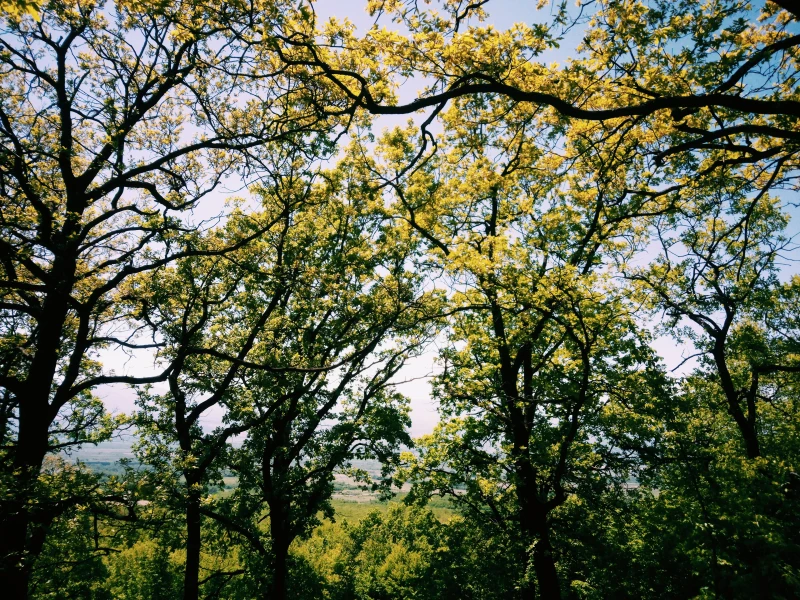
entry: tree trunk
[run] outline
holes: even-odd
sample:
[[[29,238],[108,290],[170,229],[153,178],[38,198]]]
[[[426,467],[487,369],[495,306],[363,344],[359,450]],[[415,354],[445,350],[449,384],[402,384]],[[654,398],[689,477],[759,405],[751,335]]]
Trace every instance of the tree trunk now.
[[[524,537],[526,554],[525,559],[526,571],[529,571],[531,558],[534,572],[536,576],[536,584],[523,591],[524,596],[532,600],[560,600],[561,596],[559,579],[555,564],[547,517],[548,513],[547,507],[539,500],[532,474],[529,470],[529,465],[524,461],[519,461],[517,467],[518,482],[517,487],[517,497],[520,508],[520,523]],[[529,547],[535,543],[531,557]]]
[[[2,502],[2,516],[0,516],[0,587],[3,591],[3,598],[16,599],[27,599],[31,565],[31,559],[38,555],[44,540],[32,547],[28,544],[31,522],[31,515],[28,508],[35,493],[35,487],[47,450],[47,437],[49,422],[47,418],[48,408],[45,395],[44,407],[39,403],[39,410],[35,410],[36,403],[32,403],[28,397],[26,402],[20,402],[20,415],[18,440],[13,463],[15,473],[9,496],[11,500]]]
[[[192,492],[192,485],[187,478],[189,490],[186,509],[186,527],[187,531],[185,571],[184,578],[184,600],[197,600],[199,596],[199,575],[201,544],[201,499],[199,494]]]
[[[541,600],[561,600],[560,583],[555,564],[552,545],[551,545],[546,513],[542,509],[537,516],[537,542],[535,546],[533,560]]]
[[[756,425],[756,416],[755,399],[751,397],[747,415],[744,414],[739,403],[740,399],[727,365],[725,353],[724,338],[720,337],[716,342],[712,354],[716,365],[722,388],[728,404],[728,411],[735,421],[743,439],[747,456],[751,459],[758,458],[761,454]]]
[[[273,541],[274,567],[271,595],[269,596],[270,600],[286,600],[287,596],[288,572],[288,544]]]
[[[739,424],[739,427],[745,442],[746,451],[748,458],[753,459],[761,456],[761,452],[757,434],[754,427],[753,427],[748,423],[744,424]]]
[[[273,577],[270,591],[269,600],[286,600],[287,596],[288,574],[288,550],[291,543],[291,537],[289,533],[288,510],[282,506],[278,506],[279,503],[272,503],[270,507],[270,531],[272,539]]]
[[[543,507],[536,507],[532,510],[526,509],[527,515],[523,516],[522,528],[525,536],[526,550],[525,564],[528,570],[532,565],[536,578],[536,585],[530,585],[523,593],[523,597],[533,600],[537,598],[541,600],[561,600],[561,594],[559,577],[556,568],[552,545],[550,541],[549,527]],[[528,554],[531,544],[534,544],[532,557]]]
[[[10,511],[3,516],[0,522],[0,587],[3,591],[3,597],[12,600],[27,600],[30,570],[29,565],[24,561],[28,524],[28,516],[22,502],[14,502],[13,506],[4,503],[4,510]]]
[[[56,374],[64,324],[67,318],[69,293],[75,271],[75,260],[56,256],[52,272],[61,278],[60,283],[45,297],[36,342],[36,350],[25,380],[18,392],[19,410],[17,442],[13,457],[12,489],[6,491],[7,501],[0,502],[0,589],[4,598],[27,599],[32,562],[40,552],[46,536],[47,526],[52,515],[47,515],[48,507],[36,503],[36,484],[49,448],[49,430],[56,413],[49,403]],[[35,535],[31,531],[32,523],[41,528]],[[30,506],[36,511],[33,515]]]

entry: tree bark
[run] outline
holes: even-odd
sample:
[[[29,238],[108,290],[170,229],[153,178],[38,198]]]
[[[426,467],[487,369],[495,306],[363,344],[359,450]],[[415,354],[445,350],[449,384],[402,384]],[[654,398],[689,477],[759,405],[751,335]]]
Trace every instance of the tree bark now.
[[[553,554],[553,548],[550,541],[549,528],[547,521],[547,516],[544,510],[540,510],[537,516],[537,542],[535,546],[533,560],[539,591],[539,597],[543,600],[561,600],[560,583]]]
[[[186,509],[186,528],[187,532],[186,551],[186,558],[184,578],[184,600],[197,600],[199,596],[199,575],[201,544],[201,500],[200,495],[192,491],[192,483],[187,479],[189,490]]]
[[[13,505],[6,504],[5,509],[9,511],[2,519],[0,523],[0,556],[2,560],[0,564],[0,587],[3,591],[3,597],[12,600],[25,600],[28,596],[28,588],[30,569],[24,559],[28,524],[28,516],[21,502],[14,502]]]
[[[561,589],[559,577],[556,569],[546,513],[543,506],[523,509],[527,514],[523,515],[522,524],[526,547],[525,566],[530,568],[532,559],[532,565],[536,578],[536,585],[531,585],[523,593],[525,597],[531,600],[561,600]],[[531,557],[528,550],[532,544],[534,549]]]
[[[288,546],[281,544],[274,546],[274,578],[272,584],[272,593],[269,598],[272,600],[286,600],[287,596],[288,570]]]
[[[548,517],[548,507],[540,501],[530,480],[524,481],[527,469],[518,469],[518,476],[521,480],[518,484],[518,500],[520,508],[520,522],[525,544],[525,558],[526,572],[532,565],[536,578],[536,584],[523,591],[524,597],[534,600],[538,598],[542,600],[561,600],[560,582],[555,564],[549,529]],[[532,557],[529,550],[532,544],[533,548]]]
[[[288,591],[288,550],[291,543],[291,537],[289,533],[288,514],[282,507],[270,506],[270,525],[272,540],[273,566],[273,576],[270,593],[269,600],[286,600]]]
[[[36,342],[36,351],[25,380],[19,391],[19,416],[17,442],[12,461],[12,488],[9,501],[3,501],[0,505],[3,514],[0,518],[0,584],[4,597],[16,599],[27,599],[32,560],[39,554],[44,541],[47,520],[46,507],[39,506],[39,515],[31,515],[29,508],[36,495],[36,484],[49,448],[49,429],[57,411],[50,404],[51,393],[56,376],[64,326],[67,318],[69,293],[73,285],[76,262],[70,255],[55,257],[51,272],[59,278],[45,296]],[[30,530],[33,518],[41,528],[35,537]],[[36,543],[30,543],[32,536],[37,538]]]
[[[40,394],[38,398],[32,394],[20,403],[20,413],[18,439],[13,462],[14,473],[9,501],[3,501],[1,506],[3,514],[0,518],[0,587],[3,591],[3,597],[14,599],[27,599],[31,567],[31,558],[35,557],[41,547],[41,543],[35,548],[29,548],[31,517],[29,510],[29,501],[35,494],[36,482],[47,452],[48,444],[47,434],[49,425],[47,397]]]
[[[739,403],[740,397],[728,368],[725,353],[724,338],[720,337],[716,342],[712,353],[719,376],[721,385],[728,404],[728,411],[736,423],[745,445],[745,450],[748,458],[753,459],[761,456],[761,452],[756,425],[757,416],[754,398],[749,398],[748,412],[746,416]]]

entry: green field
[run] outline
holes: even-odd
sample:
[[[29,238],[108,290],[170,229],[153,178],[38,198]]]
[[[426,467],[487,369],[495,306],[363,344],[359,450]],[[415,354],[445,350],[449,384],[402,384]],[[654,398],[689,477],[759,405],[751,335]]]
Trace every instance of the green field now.
[[[385,514],[392,504],[402,503],[408,492],[399,492],[390,501],[381,501],[374,494],[361,490],[359,486],[353,482],[343,481],[337,481],[332,502],[336,521],[345,520],[352,522],[359,522],[375,510]],[[449,498],[434,497],[429,502],[427,506],[441,522],[447,522],[454,515],[455,511]],[[216,491],[215,496],[224,497],[231,494],[237,483],[236,477],[224,477],[225,489]]]
[[[332,503],[337,521],[347,520],[352,523],[360,521],[375,510],[385,514],[392,504],[402,503],[408,493],[404,491],[399,492],[390,501],[382,501],[378,499],[377,495],[363,490],[359,484],[346,478],[340,478],[336,481]],[[456,513],[449,498],[434,497],[429,502],[427,506],[441,522],[446,523]],[[108,475],[118,475],[122,473],[119,463],[103,461],[91,461],[85,461],[88,467],[95,471]],[[238,482],[237,476],[225,476],[223,479],[224,487],[213,490],[212,495],[216,497],[227,497],[232,493]]]
[[[358,502],[346,500],[334,499],[332,503],[336,520],[346,520],[352,522],[359,522],[369,514],[375,511],[386,513],[391,505],[400,503],[405,497],[406,493],[401,493],[389,501],[383,501],[374,500],[366,502]],[[455,511],[449,499],[436,497],[431,499],[427,506],[440,522],[447,522],[454,515]]]

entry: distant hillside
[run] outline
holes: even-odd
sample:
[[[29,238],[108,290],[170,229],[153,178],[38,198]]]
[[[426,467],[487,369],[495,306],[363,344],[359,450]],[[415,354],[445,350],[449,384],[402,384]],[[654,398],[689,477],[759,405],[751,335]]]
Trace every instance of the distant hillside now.
[[[76,462],[80,461],[90,465],[107,465],[115,463],[124,458],[134,459],[132,448],[134,441],[134,436],[122,436],[121,438],[112,440],[95,445],[87,445],[78,450],[74,450],[69,454],[64,454],[65,459]],[[381,463],[375,460],[357,460],[353,462],[353,467],[367,471],[373,478],[380,477]],[[103,468],[97,470],[107,470]]]
[[[133,458],[132,445],[134,440],[132,436],[125,436],[120,439],[116,439],[104,442],[97,445],[86,445],[79,449],[71,451],[69,455],[65,454],[65,458],[75,461],[79,460],[86,463],[112,463],[124,458]]]

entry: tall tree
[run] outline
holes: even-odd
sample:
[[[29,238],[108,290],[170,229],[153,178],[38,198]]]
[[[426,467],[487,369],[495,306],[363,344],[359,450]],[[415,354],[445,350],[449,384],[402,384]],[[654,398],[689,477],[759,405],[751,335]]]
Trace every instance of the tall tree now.
[[[598,177],[590,167],[594,161],[620,158],[572,149],[571,170],[563,175],[548,154],[537,151],[530,140],[498,124],[488,128],[464,126],[447,139],[438,140],[440,150],[409,171],[404,166],[417,147],[408,130],[389,133],[378,150],[386,162],[372,166],[395,196],[395,213],[428,242],[430,267],[441,269],[454,292],[449,310],[453,317],[448,348],[440,355],[445,371],[436,378],[435,388],[443,421],[433,436],[422,441],[420,462],[421,488],[450,494],[475,517],[489,520],[517,541],[519,564],[533,573],[523,580],[525,597],[560,598],[563,585],[557,566],[559,549],[554,547],[553,513],[573,495],[595,485],[621,484],[625,467],[606,443],[603,415],[607,407],[635,395],[636,386],[654,385],[660,377],[645,339],[630,315],[636,310],[608,276],[600,273],[602,260],[611,252],[627,253],[624,249],[637,235],[630,223],[651,199],[627,192],[624,162],[619,164],[620,177]]]
[[[777,199],[767,194],[770,178],[764,173],[765,186],[753,196],[739,178],[717,177],[694,188],[696,195],[691,195],[673,212],[656,220],[655,227],[660,253],[649,267],[630,270],[629,276],[641,286],[643,301],[669,318],[664,327],[676,337],[693,343],[698,353],[709,357],[717,381],[726,400],[726,411],[735,420],[747,457],[756,458],[762,454],[758,421],[758,406],[765,380],[777,373],[796,373],[798,369],[792,348],[792,329],[785,320],[786,306],[781,306],[778,276],[782,254],[791,251],[791,243],[784,233],[788,218]],[[749,369],[733,368],[738,359],[730,354],[738,346],[739,361],[749,331],[754,336]],[[747,325],[757,316],[773,312],[774,319],[761,319],[760,333]],[[754,339],[761,336],[774,339],[775,350],[765,355],[763,349],[769,342]],[[688,323],[693,327],[677,327]]]
[[[246,372],[256,369],[281,369],[268,363],[258,365],[249,358],[280,317],[281,309],[296,292],[301,268],[286,245],[295,247],[297,221],[309,210],[308,205],[323,200],[312,198],[312,183],[302,176],[307,166],[290,148],[287,156],[272,156],[272,176],[263,179],[256,188],[262,196],[262,210],[231,215],[224,226],[204,234],[188,236],[182,243],[211,252],[207,255],[182,257],[171,264],[130,280],[122,291],[122,298],[132,305],[131,313],[147,329],[153,346],[158,348],[156,359],[168,373],[168,391],[160,395],[147,388],[139,392],[138,452],[143,462],[172,478],[171,491],[178,509],[185,514],[186,563],[184,577],[184,598],[197,598],[199,593],[201,550],[201,504],[209,494],[209,486],[220,481],[220,471],[230,438],[244,433],[257,423],[257,419],[231,417],[232,405],[247,416],[249,405],[237,406],[237,398],[248,396]],[[205,432],[201,424],[208,414],[222,409],[223,426]],[[214,251],[238,246],[236,251],[219,254]],[[252,239],[254,232],[261,232],[256,241]]]
[[[294,292],[280,304],[280,315],[269,330],[273,341],[261,345],[259,356],[276,368],[252,371],[247,380],[249,409],[253,416],[239,415],[257,422],[231,463],[240,480],[232,499],[232,515],[250,529],[252,539],[261,537],[258,522],[264,508],[269,516],[268,561],[270,598],[285,598],[288,590],[288,550],[295,537],[307,535],[317,523],[320,511],[330,516],[334,472],[348,468],[354,458],[373,458],[390,464],[402,444],[408,444],[408,401],[394,389],[397,374],[408,359],[420,352],[431,338],[438,307],[437,293],[421,291],[422,275],[409,270],[418,242],[416,236],[406,236],[384,217],[381,197],[351,174],[348,161],[328,175],[328,200],[314,205],[294,220],[284,256]]]
[[[182,478],[175,495],[186,516],[187,552],[184,598],[198,597],[202,517],[209,517],[224,526],[232,525],[266,562],[273,598],[286,596],[288,548],[294,538],[311,530],[320,510],[329,510],[333,472],[357,456],[390,460],[400,443],[408,441],[405,399],[392,390],[392,380],[407,359],[418,351],[429,336],[435,303],[419,291],[419,276],[407,270],[406,261],[416,247],[413,239],[403,243],[384,221],[373,198],[349,182],[343,168],[311,177],[306,164],[291,151],[269,179],[258,185],[262,210],[232,216],[222,230],[190,242],[204,248],[229,247],[261,230],[260,238],[222,256],[189,257],[133,281],[128,299],[136,302],[138,317],[147,323],[169,374],[167,394],[141,393],[140,448],[146,461],[164,472],[177,472]],[[223,466],[236,470],[240,483],[230,502],[215,506],[207,497]],[[205,432],[199,423],[211,410],[221,411],[222,426]],[[270,536],[262,541],[258,524],[264,505],[269,510]],[[248,434],[241,449],[230,448],[230,438]]]
[[[97,359],[99,351],[136,347],[135,342],[115,332],[120,309],[112,300],[115,290],[130,276],[156,269],[182,256],[221,254],[227,249],[197,250],[174,242],[191,226],[188,214],[228,176],[251,178],[264,158],[259,151],[268,141],[295,144],[314,154],[335,122],[320,119],[318,110],[303,99],[311,92],[271,62],[274,36],[267,35],[261,44],[238,43],[238,31],[258,21],[266,32],[279,30],[300,13],[273,3],[267,12],[254,5],[143,2],[106,5],[90,2],[53,2],[43,9],[39,20],[4,14],[0,53],[0,189],[2,193],[0,247],[2,290],[0,381],[3,391],[3,446],[0,452],[0,484],[3,488],[0,524],[0,583],[10,597],[25,597],[30,563],[41,547],[50,521],[66,507],[83,501],[80,492],[63,497],[38,476],[45,456],[64,448],[104,439],[112,428],[92,390],[100,384],[165,380],[167,372],[150,377],[123,376],[104,371]]]

